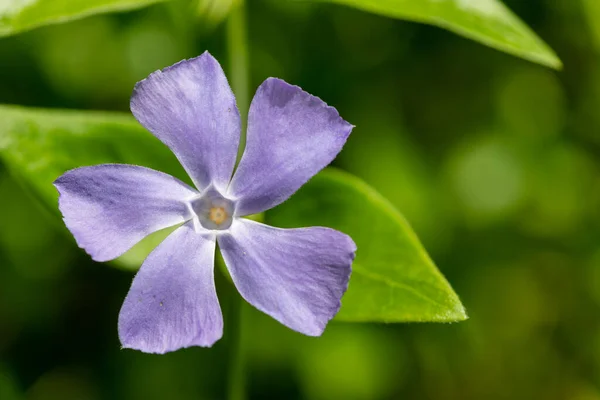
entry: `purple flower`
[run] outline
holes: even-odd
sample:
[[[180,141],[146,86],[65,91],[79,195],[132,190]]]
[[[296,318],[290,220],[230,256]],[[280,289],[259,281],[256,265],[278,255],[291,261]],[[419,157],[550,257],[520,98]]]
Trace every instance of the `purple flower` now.
[[[96,261],[108,261],[121,255],[148,234],[167,227],[182,224],[147,257],[134,279],[119,315],[118,330],[122,346],[152,353],[163,353],[191,346],[211,346],[222,336],[223,320],[214,284],[214,256],[217,241],[234,283],[245,300],[290,328],[307,335],[318,336],[340,308],[340,299],[347,288],[356,246],[350,237],[335,230],[322,227],[279,229],[240,217],[265,211],[283,202],[320,170],[332,161],[341,149],[353,128],[336,111],[317,98],[279,79],[269,78],[259,87],[250,107],[245,152],[232,178],[242,125],[235,99],[222,69],[216,60],[207,52],[196,58],[183,61],[151,75],[136,85],[131,100],[131,110],[138,121],[172,150],[195,184],[195,189],[164,173],[134,165],[108,164],[78,168],[67,172],[54,182],[59,192],[59,206],[67,226],[80,246]]]

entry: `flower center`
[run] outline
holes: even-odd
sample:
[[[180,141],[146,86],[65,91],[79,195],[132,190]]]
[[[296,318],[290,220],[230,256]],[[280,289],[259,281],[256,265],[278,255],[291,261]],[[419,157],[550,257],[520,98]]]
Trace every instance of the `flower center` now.
[[[228,217],[228,215],[226,211],[225,211],[223,207],[211,207],[209,215],[209,219],[218,225],[222,224]]]
[[[218,191],[213,188],[209,188],[198,197],[190,201],[190,204],[200,223],[204,228],[212,230],[223,230],[227,229],[231,226],[235,205],[232,201],[222,196]]]

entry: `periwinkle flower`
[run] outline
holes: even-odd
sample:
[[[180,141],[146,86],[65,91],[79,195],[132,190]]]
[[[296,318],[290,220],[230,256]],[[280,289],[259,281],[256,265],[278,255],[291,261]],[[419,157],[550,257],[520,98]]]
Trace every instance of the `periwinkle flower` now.
[[[78,168],[67,172],[54,182],[59,192],[59,206],[66,224],[80,246],[96,261],[107,261],[118,257],[147,235],[161,229],[180,224],[146,259],[134,279],[119,315],[118,330],[123,347],[154,353],[163,353],[191,346],[212,346],[223,334],[223,320],[214,284],[214,255],[217,241],[235,286],[246,301],[290,328],[307,335],[318,336],[340,308],[340,299],[347,288],[356,246],[350,237],[333,229],[319,227],[284,229],[268,226],[242,217],[262,212],[283,202],[320,170],[332,161],[341,149],[352,129],[335,110],[319,99],[279,79],[269,78],[259,87],[250,107],[246,147],[238,167],[233,175],[241,129],[240,117],[232,91],[218,62],[207,52],[196,58],[182,61],[150,76],[136,85],[131,100],[131,109],[136,119],[174,152],[197,189],[161,172],[134,165],[108,164]]]

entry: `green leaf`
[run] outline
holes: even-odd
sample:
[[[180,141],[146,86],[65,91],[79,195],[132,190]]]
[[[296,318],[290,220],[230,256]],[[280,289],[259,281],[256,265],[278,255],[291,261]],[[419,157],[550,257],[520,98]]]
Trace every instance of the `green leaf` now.
[[[417,237],[401,214],[377,192],[362,181],[350,174],[329,168],[317,175],[285,203],[267,212],[266,217],[268,223],[280,227],[325,226],[340,230],[353,238],[358,247],[348,290],[342,301],[341,311],[336,318],[343,321],[375,321],[392,322],[425,321],[447,322],[464,320],[468,317],[457,295],[426,253]]]
[[[0,37],[14,34],[41,26],[65,22],[101,13],[124,11],[135,9],[166,0],[6,0],[0,2]]]
[[[317,176],[286,203],[267,213],[267,221],[275,225],[292,227],[318,225],[329,226],[350,234],[359,246],[351,283],[338,319],[352,321],[454,321],[466,318],[462,305],[444,278],[432,263],[408,225],[393,207],[372,189],[353,176],[334,170],[326,170]],[[129,114],[34,109],[12,106],[0,106],[0,157],[10,171],[58,220],[57,193],[51,182],[67,170],[81,166],[115,162],[142,165],[169,173],[190,182],[175,157],[164,145],[142,127]],[[170,230],[163,230],[146,239],[116,261],[116,265],[128,268],[138,268],[147,254]]]
[[[0,363],[0,398],[4,400],[17,400],[24,399],[25,397],[18,388],[17,382],[6,366]]]
[[[52,183],[58,177],[68,170],[87,165],[106,163],[124,163],[140,165],[159,170],[175,176],[189,183],[189,179],[171,151],[140,125],[129,114],[121,113],[91,112],[35,109],[22,107],[0,105],[0,157],[13,176],[58,220],[59,213],[57,207],[58,194]],[[160,231],[140,243],[127,253],[118,259],[117,265],[128,268],[138,268],[147,254],[169,231]]]
[[[594,43],[596,50],[600,50],[600,3],[596,0],[583,0],[582,3],[583,10],[582,15],[586,18],[589,29],[591,32]]]
[[[562,68],[562,63],[550,47],[546,44],[524,23],[499,0],[314,0],[316,1],[342,4],[390,17],[411,20],[441,27],[449,30],[497,49],[543,65],[558,69]]]

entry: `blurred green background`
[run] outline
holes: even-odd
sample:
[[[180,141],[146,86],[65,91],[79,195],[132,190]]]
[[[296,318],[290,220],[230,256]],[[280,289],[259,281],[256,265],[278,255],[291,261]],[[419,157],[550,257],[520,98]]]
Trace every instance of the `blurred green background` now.
[[[284,3],[276,0],[248,1],[248,20],[252,90],[270,75],[282,78],[327,101],[356,127],[335,165],[364,179],[392,201],[411,223],[431,255],[463,301],[471,319],[459,324],[330,324],[322,338],[305,338],[246,306],[244,344],[248,357],[248,396],[252,399],[600,399],[600,161],[600,10],[593,0],[508,0],[504,2],[556,50],[566,67],[558,72],[509,56],[436,28],[380,17],[340,6]],[[39,206],[0,164],[0,399],[220,399],[225,396],[230,335],[226,319],[225,337],[211,349],[191,348],[159,357],[120,349],[116,329],[117,314],[134,274],[91,261],[75,244],[58,219]],[[208,50],[227,67],[225,27],[220,22],[221,10],[198,8],[195,15],[176,4],[159,4],[135,12],[93,17],[0,40],[0,103],[80,109],[127,110],[133,84],[155,70]],[[225,278],[218,277],[222,304],[235,295]]]

